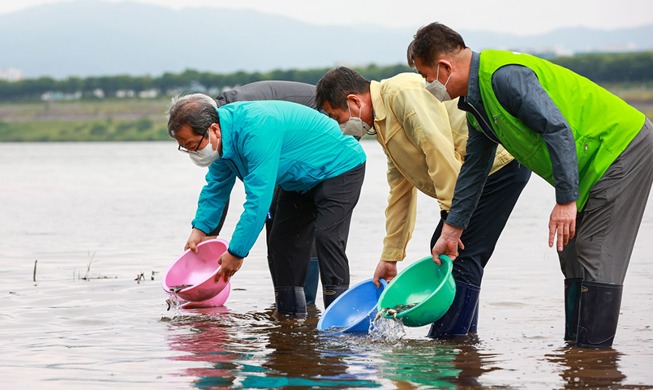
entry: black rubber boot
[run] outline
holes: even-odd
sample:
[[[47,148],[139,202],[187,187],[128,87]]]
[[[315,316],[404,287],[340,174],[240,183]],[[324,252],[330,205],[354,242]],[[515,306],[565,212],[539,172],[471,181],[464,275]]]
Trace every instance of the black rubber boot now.
[[[304,316],[307,314],[307,307],[303,287],[297,286],[281,286],[279,287],[275,287],[275,295],[276,309],[278,314],[282,314]]]
[[[479,299],[480,287],[456,281],[456,293],[452,304],[444,316],[432,324],[427,336],[431,338],[444,338],[460,336],[466,336],[469,332],[475,314]]]
[[[565,330],[564,339],[565,341],[576,342],[579,319],[580,302],[581,292],[582,278],[569,278],[564,280],[565,306]]]
[[[576,346],[581,347],[586,347],[607,348],[611,347],[616,333],[621,302],[623,285],[609,284],[583,281],[581,291],[579,324],[576,342]]]
[[[307,305],[314,305],[315,303],[317,292],[319,276],[319,268],[318,261],[317,257],[310,257],[308,269],[304,284],[304,289],[305,297]]]
[[[477,301],[474,316],[470,325],[468,333],[471,334],[475,334],[477,333],[477,329],[479,310],[479,301]]]
[[[325,309],[338,297],[347,290],[348,290],[349,286],[347,285],[323,285],[323,296]]]

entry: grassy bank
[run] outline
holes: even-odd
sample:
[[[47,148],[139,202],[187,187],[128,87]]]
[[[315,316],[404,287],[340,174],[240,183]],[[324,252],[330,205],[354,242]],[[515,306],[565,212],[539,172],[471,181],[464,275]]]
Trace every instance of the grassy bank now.
[[[164,140],[168,139],[165,113],[169,100],[165,99],[108,99],[99,100],[52,102],[37,102],[13,104],[0,104],[0,142],[61,141],[127,141]]]
[[[167,140],[165,111],[170,99],[115,99],[51,102],[41,102],[0,104],[0,142],[101,141],[126,141]],[[620,84],[605,86],[610,90],[646,114],[648,118],[653,118],[653,85],[641,84],[633,85]]]

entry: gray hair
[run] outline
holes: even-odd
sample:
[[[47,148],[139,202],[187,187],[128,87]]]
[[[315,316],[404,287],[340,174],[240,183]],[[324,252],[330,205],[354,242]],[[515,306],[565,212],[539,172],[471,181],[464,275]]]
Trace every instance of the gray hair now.
[[[219,123],[217,111],[217,104],[214,99],[207,95],[199,93],[173,97],[169,109],[167,110],[168,122],[168,134],[174,138],[177,131],[185,125],[189,125],[194,133],[198,135],[203,135],[208,128],[214,123]]]

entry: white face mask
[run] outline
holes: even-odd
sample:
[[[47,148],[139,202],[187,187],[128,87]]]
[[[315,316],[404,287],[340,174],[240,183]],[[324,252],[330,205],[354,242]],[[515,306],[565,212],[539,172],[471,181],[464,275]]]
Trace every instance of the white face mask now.
[[[210,140],[205,147],[199,150],[195,153],[189,153],[189,156],[195,165],[202,167],[207,167],[210,165],[220,157],[220,154],[217,149],[217,147],[214,151]]]
[[[343,134],[348,135],[360,138],[369,132],[370,126],[361,119],[360,115],[357,117],[352,117],[350,108],[348,102],[348,107],[350,118],[345,122],[339,125]]]
[[[444,85],[440,82],[438,80],[440,65],[439,63],[436,72],[436,78],[431,82],[426,82],[425,85],[426,89],[440,101],[446,101],[451,100],[451,98],[447,91],[446,87],[452,74],[450,74],[446,81]]]

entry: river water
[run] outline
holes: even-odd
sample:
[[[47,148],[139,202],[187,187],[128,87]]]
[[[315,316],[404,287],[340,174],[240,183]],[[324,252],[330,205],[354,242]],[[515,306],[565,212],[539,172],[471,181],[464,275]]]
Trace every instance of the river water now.
[[[653,205],[649,201],[625,284],[619,328],[613,350],[586,350],[564,346],[563,281],[555,252],[546,245],[548,215],[553,205],[553,188],[533,176],[517,205],[484,275],[477,340],[434,341],[424,337],[429,327],[407,328],[402,340],[321,334],[315,330],[323,306],[320,298],[305,320],[275,319],[272,292],[262,235],[232,282],[232,292],[224,308],[169,311],[161,284],[162,274],[183,249],[199,192],[204,182],[204,170],[194,166],[172,141],[153,143],[88,143],[0,144],[0,344],[0,382],[3,388],[71,389],[108,388],[129,389],[331,387],[360,388],[653,388],[653,287]],[[371,277],[381,249],[386,198],[385,157],[376,142],[363,142],[369,160],[361,199],[354,214],[348,249],[353,283]],[[438,217],[436,202],[424,196],[419,198],[417,226],[406,259],[399,269],[429,254],[428,243]],[[228,239],[242,209],[243,189],[238,182],[223,237]]]

